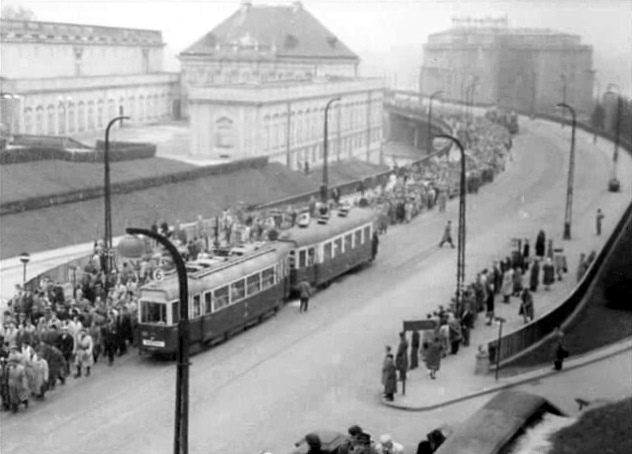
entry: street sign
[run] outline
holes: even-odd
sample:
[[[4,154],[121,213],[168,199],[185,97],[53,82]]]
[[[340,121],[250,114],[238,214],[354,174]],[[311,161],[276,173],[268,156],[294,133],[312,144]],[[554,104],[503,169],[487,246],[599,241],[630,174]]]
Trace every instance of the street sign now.
[[[415,331],[432,330],[436,328],[437,323],[435,320],[427,319],[426,320],[404,321],[403,324],[403,331]]]

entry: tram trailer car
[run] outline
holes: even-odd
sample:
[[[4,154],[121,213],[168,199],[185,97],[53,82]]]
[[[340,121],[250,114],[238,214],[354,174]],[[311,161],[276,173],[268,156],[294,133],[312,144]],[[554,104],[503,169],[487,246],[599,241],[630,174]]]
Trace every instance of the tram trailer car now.
[[[372,238],[379,213],[369,208],[334,211],[324,225],[314,220],[306,227],[295,227],[281,234],[279,241],[270,243],[244,255],[187,262],[189,294],[190,340],[191,353],[201,350],[204,346],[227,339],[247,326],[260,322],[269,315],[276,313],[301,281],[305,280],[315,287],[324,286],[340,275],[372,260]],[[139,348],[141,352],[155,355],[174,356],[177,349],[177,332],[179,317],[179,289],[177,277],[173,275],[164,280],[151,282],[141,288],[138,313],[139,325]]]

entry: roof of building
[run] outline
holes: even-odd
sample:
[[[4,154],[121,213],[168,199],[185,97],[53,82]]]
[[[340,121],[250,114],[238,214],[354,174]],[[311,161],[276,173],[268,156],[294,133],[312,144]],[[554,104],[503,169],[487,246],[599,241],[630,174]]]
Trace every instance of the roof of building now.
[[[244,53],[268,55],[284,58],[292,57],[311,58],[359,59],[360,58],[297,2],[290,6],[252,5],[246,0],[239,10],[181,53],[182,56],[193,55],[215,55],[219,57]]]

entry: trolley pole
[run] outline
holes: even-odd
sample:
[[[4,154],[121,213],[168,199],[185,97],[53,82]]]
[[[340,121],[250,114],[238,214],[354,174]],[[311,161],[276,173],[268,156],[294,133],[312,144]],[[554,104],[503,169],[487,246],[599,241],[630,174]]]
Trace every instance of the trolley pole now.
[[[571,240],[572,207],[573,195],[574,167],[575,167],[575,142],[576,120],[576,114],[574,109],[569,105],[565,103],[559,103],[555,106],[570,110],[572,117],[572,122],[571,145],[569,164],[567,190],[565,214],[563,240]]]

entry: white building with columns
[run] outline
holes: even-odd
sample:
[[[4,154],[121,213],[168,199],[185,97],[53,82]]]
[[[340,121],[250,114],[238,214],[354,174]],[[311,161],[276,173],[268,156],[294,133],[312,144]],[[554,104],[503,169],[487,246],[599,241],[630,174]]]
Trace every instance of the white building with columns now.
[[[294,169],[303,169],[306,162],[311,166],[323,163],[323,155],[325,107],[330,99],[341,98],[332,104],[328,113],[328,155],[330,161],[338,161],[354,157],[373,162],[379,162],[382,130],[383,83],[381,79],[367,79],[331,77],[307,80],[288,80],[275,82],[226,85],[214,85],[191,87],[189,94],[191,141],[191,155],[212,159],[237,159],[256,156],[269,156],[272,161],[281,162]]]
[[[69,135],[104,128],[109,119],[122,113],[131,117],[131,124],[145,124],[171,118],[179,112],[179,74],[162,71],[163,48],[162,33],[158,31],[36,21],[2,20],[0,24],[2,95],[2,125],[10,134]]]
[[[357,78],[359,57],[322,24],[297,1],[288,6],[254,5],[248,0],[242,0],[240,8],[223,22],[181,53],[183,110],[190,120],[191,134],[191,155],[213,159],[222,158],[235,159],[264,155],[294,168],[317,164],[323,160],[323,135],[324,109],[329,100],[336,97],[342,98],[329,109],[329,158],[335,160],[353,156],[374,160],[378,160],[382,131],[382,102],[384,86],[382,80]]]

